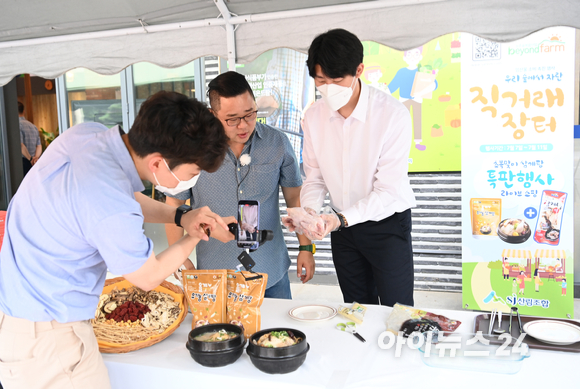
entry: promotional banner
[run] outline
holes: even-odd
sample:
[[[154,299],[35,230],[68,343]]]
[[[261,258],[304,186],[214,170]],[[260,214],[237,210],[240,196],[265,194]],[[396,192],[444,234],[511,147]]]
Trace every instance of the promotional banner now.
[[[258,107],[258,121],[285,130],[297,155],[299,163],[301,161],[302,136],[301,121],[305,109],[314,102],[314,84],[307,71],[305,54],[286,48],[279,48],[265,52],[249,64],[236,64],[236,71],[245,76],[253,91]]]
[[[448,172],[461,170],[461,50],[460,33],[442,36],[414,49],[401,52],[374,42],[363,41],[365,70],[360,80],[391,94],[405,105],[411,117],[413,126],[412,141],[409,157],[409,172]]]
[[[461,104],[462,114],[462,186],[463,304],[466,309],[487,310],[498,309],[508,313],[510,306],[516,306],[522,314],[547,317],[573,318],[573,229],[574,225],[573,210],[574,187],[573,160],[575,29],[559,27],[546,29],[512,43],[496,43],[468,34],[462,34]]]
[[[365,70],[360,80],[389,93],[402,102],[409,111],[413,123],[412,142],[409,157],[409,172],[461,172],[461,33],[442,36],[412,50],[401,52],[371,41],[363,41]],[[290,49],[280,48],[265,52],[249,64],[238,64],[236,70],[245,75],[254,92],[258,106],[258,120],[290,132],[289,137],[300,161],[302,138],[291,133],[301,134],[301,120],[305,111],[315,100],[314,83],[306,67],[306,55]]]

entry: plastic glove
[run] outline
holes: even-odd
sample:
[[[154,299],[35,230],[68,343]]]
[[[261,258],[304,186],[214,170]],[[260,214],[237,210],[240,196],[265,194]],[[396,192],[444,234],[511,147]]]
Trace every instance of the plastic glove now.
[[[341,224],[339,219],[337,215],[334,212],[330,214],[322,214],[321,217],[325,223],[325,229],[324,236],[328,235],[330,232],[335,231],[339,228]]]
[[[317,216],[318,214],[318,212],[317,212],[313,209],[309,207],[304,207],[304,210],[309,214],[313,216]],[[327,208],[331,208],[329,207],[324,207]]]
[[[285,216],[281,217],[282,224],[291,232],[294,232],[299,225],[300,224],[295,221],[295,219],[292,215],[296,216],[297,215],[295,214],[300,212],[301,208],[289,208],[287,209],[288,213],[288,216]],[[297,232],[300,233],[302,232]]]
[[[286,217],[282,217],[282,222],[290,231],[305,235],[306,231],[316,231],[321,234],[324,230],[324,222],[313,210],[309,209],[308,210],[300,207],[287,208],[288,216]]]
[[[322,230],[310,230],[306,233],[304,235],[311,240],[321,240],[325,237],[331,232],[337,230],[340,226],[340,221],[338,217],[334,212],[330,214],[324,214],[320,215],[321,220],[324,222],[324,226]]]

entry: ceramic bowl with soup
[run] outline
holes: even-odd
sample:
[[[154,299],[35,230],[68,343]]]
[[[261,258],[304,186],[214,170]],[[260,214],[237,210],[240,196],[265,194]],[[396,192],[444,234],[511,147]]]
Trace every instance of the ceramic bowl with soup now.
[[[531,235],[531,231],[529,226],[527,222],[521,219],[515,218],[511,218],[509,219],[504,219],[499,223],[497,232],[499,237],[504,241],[508,243],[516,244],[525,242]]]
[[[273,328],[259,331],[252,335],[248,343],[248,346],[246,351],[255,367],[266,373],[273,374],[285,374],[297,370],[304,362],[310,347],[306,340],[306,335],[302,332],[298,330],[286,328]]]
[[[196,328],[189,332],[186,347],[195,361],[204,366],[211,367],[218,367],[225,366],[234,362],[242,355],[246,340],[244,337],[243,330],[238,326],[230,324],[221,324],[217,323]]]

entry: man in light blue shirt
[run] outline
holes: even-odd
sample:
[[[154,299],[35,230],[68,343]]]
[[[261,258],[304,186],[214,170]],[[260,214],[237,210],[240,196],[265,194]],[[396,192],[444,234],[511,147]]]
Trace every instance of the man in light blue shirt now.
[[[227,148],[227,138],[221,124],[202,103],[177,93],[160,92],[144,102],[129,134],[125,134],[118,126],[109,129],[98,123],[84,123],[71,128],[55,140],[34,169],[26,176],[8,208],[3,246],[0,255],[0,381],[9,388],[108,388],[109,381],[89,320],[93,318],[108,269],[115,274],[122,274],[128,281],[145,290],[151,290],[177,269],[199,241],[208,239],[202,227],[211,228],[213,237],[226,241],[233,239],[224,220],[234,223],[235,217],[222,219],[206,207],[181,214],[174,207],[154,201],[140,193],[144,188],[141,180],[147,180],[166,188],[178,187],[190,180],[194,182],[201,170],[214,171],[221,165]],[[143,222],[169,223],[175,220],[189,233],[166,250],[156,256],[151,240],[143,234]]]
[[[212,112],[222,123],[229,139],[229,147],[224,162],[215,173],[201,172],[197,186],[173,198],[167,197],[167,204],[178,206],[190,198],[192,206],[208,206],[218,214],[229,215],[236,212],[238,200],[256,200],[260,202],[259,229],[272,231],[275,237],[250,255],[255,261],[254,271],[268,273],[268,282],[265,297],[291,299],[291,293],[288,275],[290,260],[281,227],[279,207],[279,187],[281,187],[288,208],[298,206],[302,181],[294,151],[287,136],[276,128],[257,122],[257,107],[252,90],[244,76],[235,72],[225,72],[210,82],[208,92]],[[197,245],[197,265],[199,269],[235,269],[239,262],[236,257],[243,251],[233,242],[217,245],[212,241]],[[314,276],[314,247],[306,237],[299,235],[300,249],[297,260],[297,276],[305,283]],[[165,226],[169,244],[178,239],[184,232],[173,224]],[[188,260],[184,265],[190,269],[194,265]]]

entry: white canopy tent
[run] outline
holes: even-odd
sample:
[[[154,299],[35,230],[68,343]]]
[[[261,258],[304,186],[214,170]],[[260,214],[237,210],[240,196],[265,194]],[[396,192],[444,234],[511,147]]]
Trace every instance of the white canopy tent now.
[[[131,64],[144,61],[171,68],[180,66],[206,55],[217,55],[228,59],[230,68],[236,63],[247,63],[266,50],[278,47],[286,47],[305,52],[315,35],[332,28],[344,28],[354,33],[362,40],[372,40],[396,49],[407,49],[419,46],[438,36],[454,32],[468,32],[495,41],[512,41],[549,26],[568,26],[580,28],[580,2],[572,0],[375,0],[163,0],[100,0],[96,2],[72,0],[45,1],[41,0],[25,0],[17,2],[2,2],[0,16],[0,85],[4,85],[18,74],[28,73],[52,79],[75,67],[84,67],[101,74],[115,74]]]
[[[504,42],[516,40],[541,29],[553,26],[567,26],[580,29],[580,1],[576,0],[295,0],[56,0],[22,0],[0,2],[0,87],[8,83],[17,75],[27,73],[47,78],[55,78],[74,68],[83,67],[105,75],[112,75],[135,63],[148,62],[167,68],[179,67],[203,56],[216,55],[228,59],[231,70],[238,63],[248,63],[267,50],[285,46],[305,53],[314,36],[333,28],[344,28],[354,33],[362,40],[371,40],[399,50],[414,48],[442,35],[455,32],[468,32],[490,40]],[[576,277],[580,279],[580,249],[575,254]],[[580,166],[580,144],[578,140],[575,166]],[[576,169],[575,182],[580,182],[580,169]],[[576,234],[576,247],[580,246],[580,234]],[[576,207],[580,210],[580,201],[576,192]],[[580,229],[580,219],[576,218],[575,227]],[[0,94],[0,115],[2,108],[2,98]]]

